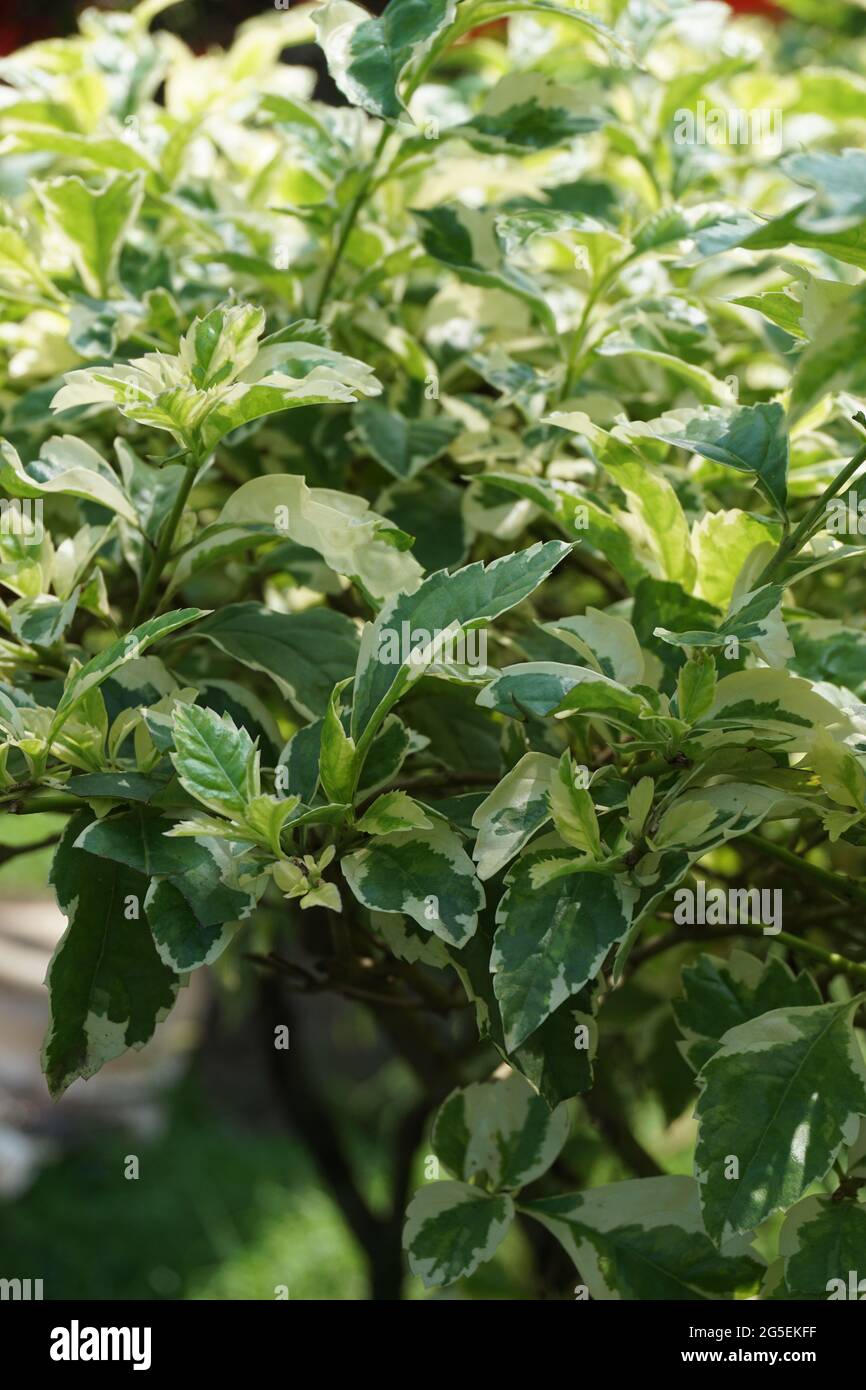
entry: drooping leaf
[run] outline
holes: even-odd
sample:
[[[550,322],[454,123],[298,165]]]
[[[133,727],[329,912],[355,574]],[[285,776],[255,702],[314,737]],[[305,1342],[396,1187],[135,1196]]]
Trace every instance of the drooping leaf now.
[[[717,1242],[730,1233],[749,1231],[774,1212],[791,1206],[828,1173],[843,1143],[855,1138],[860,1116],[866,1114],[866,1065],[852,1029],[852,1018],[860,1000],[838,1004],[779,1008],[730,1029],[701,1073],[703,1088],[697,1110],[700,1125],[696,1157],[706,1228]],[[742,1102],[744,1093],[750,1096],[747,1107]]]
[[[573,1260],[593,1299],[698,1301],[731,1298],[754,1292],[760,1280],[763,1268],[744,1241],[733,1241],[718,1251],[704,1231],[695,1181],[685,1176],[662,1176],[606,1185],[581,1194],[544,1198],[525,1204],[524,1209],[556,1235]]]
[[[453,1283],[457,1278],[471,1275],[482,1262],[490,1259],[506,1234],[514,1215],[514,1205],[511,1197],[506,1193],[489,1195],[475,1187],[459,1182],[437,1181],[417,1191],[409,1204],[403,1239],[412,1272],[421,1278],[426,1287],[436,1287]]]
[[[689,449],[713,462],[754,475],[756,482],[778,514],[785,517],[787,505],[788,443],[783,406],[775,403],[752,406],[739,406],[729,409],[709,407],[699,411],[678,411],[650,423],[646,428],[648,433],[680,448]]]
[[[452,1093],[439,1110],[433,1129],[433,1146],[439,1157],[456,1177],[466,1182],[475,1181],[490,1191],[509,1190],[523,1187],[546,1172],[561,1150],[568,1136],[569,1121],[567,1108],[562,1104],[553,1113],[522,1076],[513,1073],[506,1080],[475,1084]]]
[[[833,1196],[810,1196],[799,1203],[788,1213],[779,1235],[779,1250],[784,1262],[784,1276],[787,1289],[791,1297],[814,1300],[863,1299],[866,1292],[862,1280],[863,1251],[866,1247],[866,1208],[850,1200],[833,1200]]]
[[[443,414],[432,418],[407,418],[399,412],[374,402],[363,402],[355,412],[353,420],[361,444],[383,467],[397,479],[410,479],[443,454],[462,429],[460,422]]]
[[[51,878],[59,905],[68,918],[68,926],[55,951],[47,974],[51,1005],[51,1020],[43,1051],[43,1067],[51,1094],[58,1098],[75,1079],[93,1076],[103,1064],[131,1047],[142,1048],[173,1004],[178,986],[177,976],[159,959],[142,909],[148,882],[142,875],[113,860],[99,858],[73,847],[90,820],[84,811],[70,819],[54,857]]]

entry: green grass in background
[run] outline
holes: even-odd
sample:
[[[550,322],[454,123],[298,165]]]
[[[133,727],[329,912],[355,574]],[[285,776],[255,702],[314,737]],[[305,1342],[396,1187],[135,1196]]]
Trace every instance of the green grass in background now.
[[[53,850],[48,848],[18,855],[0,867],[0,901],[4,897],[36,896],[40,893],[49,896],[48,876]],[[51,836],[60,834],[66,822],[65,816],[42,814],[19,816],[2,813],[0,817],[0,846],[19,846],[39,843]]]
[[[204,1097],[187,1085],[176,1094],[164,1136],[147,1142],[116,1131],[93,1135],[43,1171],[27,1194],[0,1208],[0,1265],[5,1275],[43,1279],[45,1299],[274,1299],[276,1285],[288,1285],[290,1298],[352,1300],[365,1297],[364,1261],[337,1211],[320,1186],[302,1147],[288,1137],[253,1134],[228,1127]],[[124,1177],[125,1157],[134,1153],[139,1157],[139,1179]]]

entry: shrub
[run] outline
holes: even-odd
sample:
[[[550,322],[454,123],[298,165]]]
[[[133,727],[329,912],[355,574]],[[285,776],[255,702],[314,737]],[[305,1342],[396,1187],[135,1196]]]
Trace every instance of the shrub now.
[[[723,7],[663,1],[393,0],[380,20],[341,0],[248,23],[230,50],[196,57],[171,35],[148,30],[166,0],[146,0],[131,14],[85,12],[78,37],[36,45],[3,62],[2,349],[2,798],[8,812],[64,811],[50,880],[69,925],[50,966],[51,1022],[43,1060],[52,1095],[151,1037],[189,973],[224,956],[302,993],[330,989],[369,1006],[421,1076],[435,1155],[408,1208],[409,1266],[431,1287],[472,1274],[517,1218],[557,1237],[591,1298],[827,1297],[863,1261],[866,1075],[856,1020],[865,995],[862,847],[866,841],[866,643],[862,615],[866,227],[863,38],[729,17]],[[347,108],[313,102],[311,73],[279,64],[281,49],[310,39],[313,23]],[[679,1171],[664,1128],[695,1102],[694,1178]],[[598,1127],[602,1166],[587,1161],[585,1115]],[[355,1233],[380,1229],[356,1193]]]

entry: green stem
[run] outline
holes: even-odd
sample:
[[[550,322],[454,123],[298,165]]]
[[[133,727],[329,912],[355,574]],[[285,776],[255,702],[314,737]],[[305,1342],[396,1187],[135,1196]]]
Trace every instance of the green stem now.
[[[194,482],[199,463],[198,456],[190,455],[186,464],[186,472],[180,486],[171,512],[161,528],[156,549],[145,577],[131,620],[133,628],[143,615],[149,611],[160,578],[170,554],[174,537]]]
[[[767,939],[767,934],[761,925],[749,923],[741,923],[718,928],[695,928],[683,931],[672,932],[651,940],[641,949],[635,952],[629,963],[629,969],[633,970],[667,950],[692,943],[741,936]],[[778,932],[771,935],[770,940],[783,944],[790,949],[810,955],[857,980],[866,981],[866,964],[862,964],[790,933]]]
[[[795,556],[817,530],[826,510],[827,505],[842,489],[866,461],[866,445],[863,445],[828,486],[812,506],[793,532],[784,537],[776,552],[753,585],[756,589],[770,580],[785,561]],[[866,423],[863,416],[857,416],[857,420]]]
[[[800,877],[820,887],[845,902],[866,903],[866,886],[854,880],[843,877],[813,864],[782,846],[768,840],[757,834],[750,832],[739,837],[762,854],[772,857],[790,869]]]
[[[377,175],[380,160],[390,135],[394,132],[391,125],[385,124],[370,161],[362,177],[361,183],[346,212],[334,251],[322,282],[313,312],[314,318],[319,319],[327,302],[334,279],[342,259],[348,240],[359,214],[371,191]],[[412,79],[407,84],[405,98],[407,103],[440,56],[453,42],[480,22],[476,15],[476,8],[469,4],[460,20],[441,33]],[[384,177],[390,173],[390,166]]]
[[[322,282],[313,313],[314,318],[319,319],[329,295],[334,278],[343,256],[345,248],[360,211],[367,197],[376,173],[381,156],[391,132],[391,127],[384,126],[371,159],[362,178],[361,183],[344,216],[339,235],[334,251]]]
[[[4,865],[14,858],[55,846],[57,842],[57,836],[53,835],[33,842],[9,846],[5,845],[0,846],[0,865]]]
[[[854,979],[866,982],[866,964],[862,964],[787,932],[775,933],[772,939],[794,950],[808,954]],[[750,927],[751,934],[764,934],[764,929],[759,927]]]
[[[627,257],[609,270],[593,288],[587,297],[581,317],[571,337],[566,357],[562,386],[558,394],[557,403],[560,404],[568,398],[573,391],[580,363],[579,354],[585,342],[591,314],[599,299],[611,284],[630,257]]]
[[[7,814],[23,815],[50,812],[67,812],[81,809],[87,804],[81,799],[70,794],[46,792],[31,792],[19,801],[7,803],[4,808]]]

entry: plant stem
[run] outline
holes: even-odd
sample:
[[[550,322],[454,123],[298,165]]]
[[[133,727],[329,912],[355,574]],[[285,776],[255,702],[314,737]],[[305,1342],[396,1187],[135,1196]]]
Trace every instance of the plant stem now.
[[[19,801],[6,804],[3,809],[10,814],[20,815],[50,812],[64,812],[82,809],[86,804],[83,800],[77,797],[60,793],[53,793],[49,791],[44,793],[34,792]],[[30,849],[27,845],[21,849]]]
[[[815,531],[829,501],[833,499],[866,461],[866,445],[863,445],[818,498],[792,533],[784,538],[773,556],[752,586],[757,588],[768,582],[786,560],[795,556]],[[862,420],[862,416],[854,419]]]
[[[49,836],[47,838],[23,844],[13,845],[0,845],[0,866],[19,856],[31,853],[56,846],[57,836]]]
[[[179,488],[171,513],[161,527],[157,547],[146,575],[132,617],[132,626],[136,625],[140,619],[150,608],[161,575],[169,556],[174,537],[194,482],[199,462],[197,456],[191,454],[186,461],[186,472]]]
[[[321,286],[313,312],[314,319],[320,318],[350,235],[362,207],[367,197],[378,167],[381,156],[391,132],[391,127],[385,125],[358,189],[347,210],[342,223],[339,236]]]
[[[866,964],[862,964],[789,933],[780,932],[773,935],[773,940],[785,945],[790,949],[809,954],[854,979],[866,982]],[[753,927],[752,933],[763,933],[763,927]]]
[[[766,937],[765,929],[758,924],[748,923],[740,923],[718,928],[692,928],[682,931],[671,932],[651,940],[642,948],[634,953],[629,965],[630,972],[665,951],[689,944],[740,936]],[[792,950],[808,954],[856,980],[866,981],[866,964],[858,962],[787,932],[772,933],[769,939],[784,945]]]
[[[370,193],[377,174],[381,157],[393,129],[390,125],[385,124],[359,187],[347,210],[334,251],[324,277],[313,312],[314,318],[319,319],[327,302],[336,272],[340,264],[350,235],[359,214]],[[475,15],[475,6],[468,5],[462,17],[439,35],[412,79],[407,84],[405,98],[407,103],[445,49],[479,22]]]
[[[866,903],[866,886],[860,883],[816,866],[782,846],[768,840],[757,834],[750,832],[739,837],[758,851],[775,859],[801,877],[824,889],[835,897],[847,902]]]

